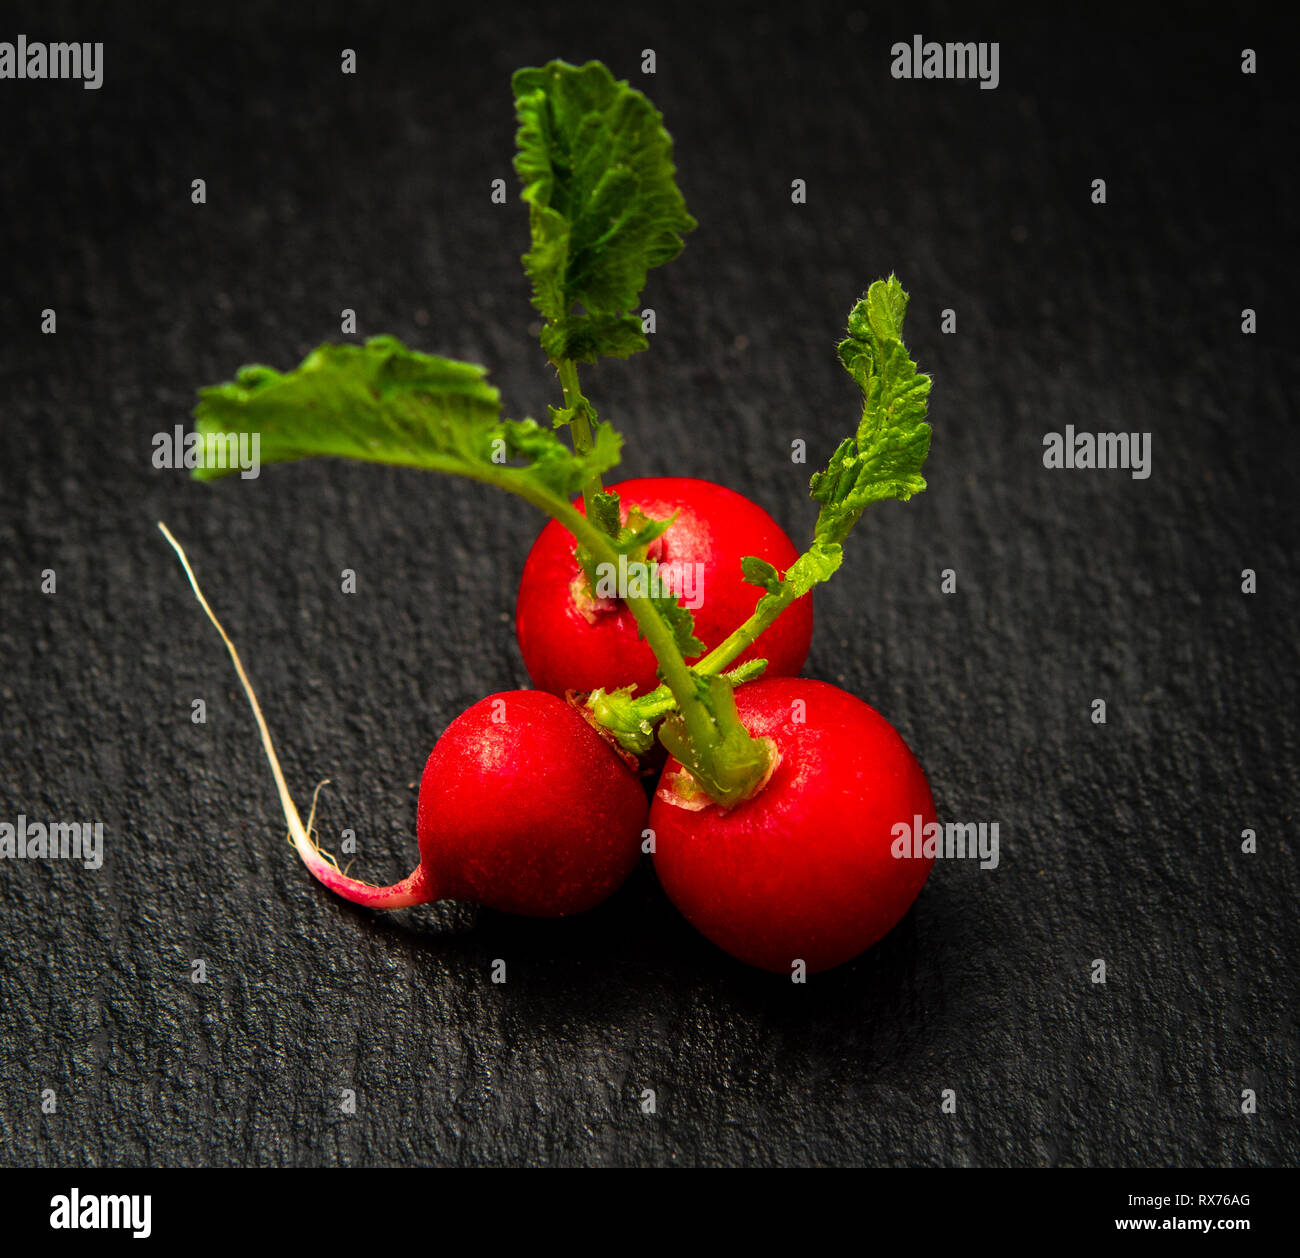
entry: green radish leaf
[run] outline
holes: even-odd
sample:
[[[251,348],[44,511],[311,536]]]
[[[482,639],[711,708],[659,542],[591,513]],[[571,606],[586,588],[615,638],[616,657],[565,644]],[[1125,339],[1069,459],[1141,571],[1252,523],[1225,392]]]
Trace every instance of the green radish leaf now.
[[[592,520],[602,532],[612,537],[617,535],[621,528],[620,496],[615,492],[603,491],[592,496],[590,506]]]
[[[761,587],[768,593],[773,593],[781,586],[781,577],[779,572],[772,564],[755,556],[746,556],[741,560],[742,576],[745,582]]]
[[[793,596],[797,598],[831,577],[841,565],[843,557],[842,547],[836,543],[814,541],[811,547],[795,561],[787,571],[783,583],[793,588],[795,592]]]
[[[599,530],[613,540],[620,533],[620,501],[617,492],[602,491],[590,496],[588,504],[589,517]],[[580,544],[575,547],[575,554],[586,577],[589,588],[594,588],[597,579],[594,557],[586,546]],[[567,408],[558,414],[571,417],[576,408]],[[595,432],[599,438],[599,428]],[[557,427],[561,421],[557,420]]]
[[[814,537],[825,543],[842,543],[866,506],[884,499],[906,500],[926,487],[921,471],[929,451],[931,432],[926,416],[930,377],[919,373],[901,338],[908,297],[893,274],[887,281],[875,281],[849,316],[847,338],[837,347],[841,362],[859,386],[864,400],[863,414],[855,435],[843,441],[824,470],[812,477],[811,495],[822,504]]]
[[[766,670],[769,661],[765,658],[747,660],[725,673],[721,674],[722,678],[728,682],[734,687],[755,679],[762,675]]]
[[[331,456],[449,472],[568,500],[591,475],[603,472],[618,462],[621,439],[606,425],[599,426],[592,449],[582,456],[571,452],[555,433],[530,419],[501,421],[498,391],[487,383],[483,367],[415,352],[393,337],[375,337],[361,346],[321,346],[286,374],[261,366],[242,368],[234,382],[202,389],[194,412],[201,434],[257,434],[262,464],[319,456]],[[236,468],[195,467],[194,478],[206,480],[228,474]]]
[[[652,519],[642,515],[640,511],[635,508],[629,514],[628,525],[617,530],[617,536],[613,539],[615,548],[621,552],[630,555],[646,548],[655,540],[666,532],[676,520],[679,513],[675,512],[667,519]]]
[[[651,601],[672,631],[679,651],[687,659],[700,655],[706,650],[705,644],[695,636],[693,615],[690,610],[683,606],[675,596],[668,594],[651,597]]]
[[[577,418],[584,418],[593,426],[599,422],[594,408],[586,398],[579,396],[572,406],[558,408],[548,405],[548,414],[555,429],[568,426]]]
[[[837,571],[842,562],[842,547],[836,543],[828,543],[815,540],[809,549],[796,560],[786,572],[785,577],[765,586],[767,593],[757,602],[754,615],[761,615],[770,610],[776,611],[808,593],[817,585],[826,581]]]
[[[648,339],[643,331],[641,317],[632,313],[614,315],[594,315],[590,314],[568,315],[547,323],[540,334],[541,347],[552,362],[568,359],[576,362],[595,363],[601,357],[613,357],[623,359],[648,348]]]
[[[905,500],[926,487],[921,471],[929,450],[931,430],[926,417],[930,378],[918,372],[901,338],[908,297],[893,274],[887,281],[875,281],[849,315],[847,338],[837,347],[841,362],[859,386],[864,400],[863,414],[854,436],[846,438],[833,454],[826,469],[811,478],[811,496],[822,503],[811,545],[782,576],[771,564],[752,556],[742,559],[742,578],[766,591],[755,608],[755,619],[775,614],[837,572],[843,560],[842,544],[868,504],[888,498]]]
[[[660,115],[646,97],[595,60],[579,67],[558,60],[514,73],[512,83],[519,126],[515,164],[529,212],[532,247],[522,258],[533,288],[533,303],[546,320],[541,342],[550,360],[594,361],[601,356],[625,357],[648,346],[639,318],[631,312],[645,284],[648,271],[678,255],[685,235],[696,226],[676,185],[671,140]]]
[[[526,469],[507,466],[506,471],[526,471],[529,479],[538,482],[558,497],[567,499],[578,492],[582,484],[593,474],[607,470],[618,463],[622,438],[609,425],[601,424],[596,428],[592,448],[584,454],[575,454],[559,439],[554,430],[545,428],[528,418],[521,421],[503,420],[500,429],[509,454],[521,456],[530,464]]]

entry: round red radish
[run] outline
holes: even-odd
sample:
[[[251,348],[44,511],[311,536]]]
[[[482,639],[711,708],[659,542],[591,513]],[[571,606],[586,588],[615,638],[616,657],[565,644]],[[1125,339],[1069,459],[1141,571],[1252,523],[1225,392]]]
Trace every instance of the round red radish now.
[[[646,794],[637,775],[573,706],[543,691],[513,691],[483,699],[453,721],[431,753],[421,781],[417,823],[422,867],[439,897],[472,900],[496,909],[533,916],[563,916],[592,908],[619,888],[637,863],[647,812]]]
[[[702,933],[733,956],[764,969],[789,974],[798,960],[811,972],[825,970],[856,957],[888,932],[908,911],[930,872],[934,857],[894,856],[898,826],[923,827],[935,821],[934,805],[924,772],[898,733],[871,707],[836,686],[804,679],[762,679],[735,690],[739,716],[752,735],[772,741],[776,763],[764,787],[726,812],[701,795],[690,798],[681,790],[683,770],[675,758],[669,758],[651,808],[649,824],[655,835],[654,867],[669,898]]]
[[[302,853],[313,873],[330,888],[351,901],[376,909],[398,908],[440,899],[470,900],[505,912],[538,917],[566,916],[590,909],[616,891],[637,864],[647,812],[647,798],[638,776],[574,707],[544,691],[511,691],[483,698],[451,722],[429,756],[420,784],[417,823],[421,865],[406,879],[390,887],[374,887],[343,875],[319,854]]]
[[[576,558],[573,536],[555,520],[545,526],[528,555],[521,580],[516,611],[517,636],[526,667],[536,687],[558,695],[634,684],[640,694],[658,685],[655,656],[639,635],[635,619],[622,600],[593,597]],[[692,478],[638,478],[607,487],[618,493],[625,523],[628,509],[637,506],[646,517],[663,519],[678,512],[676,522],[650,546],[648,557],[669,570],[687,564],[704,602],[693,611],[697,637],[711,649],[751,615],[762,590],[742,580],[741,559],[750,554],[765,559],[783,573],[799,555],[789,538],[767,512],[744,496],[717,484]],[[804,665],[811,639],[814,612],[810,595],[793,604],[736,662],[766,657],[768,676],[796,675]]]

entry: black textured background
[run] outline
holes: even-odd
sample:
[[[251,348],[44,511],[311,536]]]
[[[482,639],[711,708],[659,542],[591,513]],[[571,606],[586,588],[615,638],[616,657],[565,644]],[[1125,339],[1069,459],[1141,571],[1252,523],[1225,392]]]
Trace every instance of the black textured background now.
[[[105,86],[0,82],[3,289],[0,293],[0,818],[103,819],[108,832],[103,870],[6,862],[0,870],[0,1164],[585,1164],[1278,1165],[1297,1162],[1295,760],[1294,284],[1295,116],[1282,105],[1290,54],[1251,5],[1050,19],[1005,8],[800,5],[712,20],[701,5],[440,11],[315,4],[298,20],[225,6],[125,22],[91,7],[11,9],[0,38],[105,40]],[[351,826],[363,844],[354,872],[386,882],[414,864],[415,781],[441,728],[483,694],[527,684],[511,629],[514,586],[538,520],[519,502],[413,472],[310,462],[206,487],[151,467],[151,435],[186,420],[195,390],[252,360],[290,367],[355,307],[360,330],[490,365],[509,413],[542,415],[559,391],[530,331],[509,72],[554,56],[601,59],[650,94],[676,138],[679,181],[701,228],[645,294],[659,316],[651,353],[586,371],[587,393],[628,435],[627,474],[693,472],[753,495],[800,540],[813,520],[789,441],[803,436],[818,463],[856,419],[855,395],[832,352],[849,307],[871,279],[895,269],[912,295],[909,346],[934,379],[929,492],[870,512],[840,578],[820,593],[809,675],[838,682],[882,710],[921,757],[943,819],[1000,821],[1001,867],[940,863],[906,921],[860,961],[799,986],[730,961],[680,920],[646,867],[606,906],[578,920],[541,924],[448,904],[377,918],[325,894],[291,853],[245,699],[153,522],[175,529],[251,668],[299,801],[322,776],[325,846]],[[891,80],[889,45],[914,34],[1001,42],[1001,86]],[[1152,432],[1153,473],[1044,471],[1041,439],[1065,427]],[[358,50],[360,74],[339,75],[340,48]],[[1259,49],[1260,74],[1239,73],[1244,46]],[[509,180],[510,204],[488,203],[495,177]],[[360,575],[355,598],[338,592],[342,567]],[[42,308],[57,308],[58,335],[40,335]],[[639,75],[644,47],[658,51],[657,76]],[[1092,178],[1107,179],[1108,204],[1090,204]]]

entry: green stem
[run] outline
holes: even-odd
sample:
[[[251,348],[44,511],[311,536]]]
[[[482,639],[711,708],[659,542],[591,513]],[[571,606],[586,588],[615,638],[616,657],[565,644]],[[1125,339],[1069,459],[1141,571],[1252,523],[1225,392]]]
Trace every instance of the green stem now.
[[[766,631],[795,600],[792,588],[782,584],[779,593],[762,598],[754,614],[692,666],[696,673],[707,675],[718,675]],[[635,699],[631,702],[632,719],[654,721],[673,709],[674,693],[669,687],[663,685]]]
[[[694,735],[698,731],[704,737],[705,727],[693,719],[700,713],[707,717],[707,711],[696,697],[694,683],[671,630],[650,599],[645,597],[627,597],[625,601],[636,619],[642,634],[656,656],[668,690],[676,699]],[[608,538],[589,519],[566,502],[552,498],[544,492],[526,496],[566,527],[592,554],[596,562],[618,566],[619,553]]]
[[[649,597],[626,597],[625,601],[656,657],[665,683],[635,704],[658,702],[655,719],[676,707],[692,745],[682,761],[712,796],[719,788],[729,803],[743,797],[764,774],[751,768],[756,758],[765,772],[764,754],[756,750],[738,718],[723,710],[716,713],[698,695],[696,681],[677,646],[674,634]],[[453,458],[427,457],[409,465],[466,477],[514,493],[561,523],[590,554],[594,563],[618,566],[619,553],[612,542],[589,517],[576,509],[568,500],[547,490],[544,486],[506,466],[466,464]]]
[[[639,755],[648,752],[655,743],[655,726],[677,709],[677,700],[668,685],[661,685],[655,690],[636,700],[622,690],[611,692],[600,689],[588,696],[586,706],[594,720],[613,735],[625,749]],[[764,660],[721,674],[722,679],[733,688],[761,673]]]
[[[660,689],[676,708],[681,727],[673,726],[671,749],[705,792],[722,805],[733,804],[748,796],[767,775],[768,751],[764,744],[750,737],[728,696],[712,695],[710,704],[699,693],[696,680],[681,653],[672,630],[649,597],[630,596],[623,599],[636,619],[640,632],[656,656],[664,684]],[[619,552],[608,537],[587,517],[563,498],[557,497],[527,478],[513,475],[508,468],[471,474],[521,496],[565,526],[596,563],[618,565]]]
[[[574,411],[570,427],[575,452],[581,455],[591,451],[594,439],[584,405],[586,400],[580,389],[576,361],[566,359],[558,362],[557,367],[565,405]],[[603,490],[601,476],[597,472],[583,485],[582,492],[587,515],[592,515],[592,498]]]
[[[710,674],[719,673],[762,635],[796,599],[793,587],[783,584],[777,594],[764,596],[760,601],[755,613],[696,664],[697,669]]]

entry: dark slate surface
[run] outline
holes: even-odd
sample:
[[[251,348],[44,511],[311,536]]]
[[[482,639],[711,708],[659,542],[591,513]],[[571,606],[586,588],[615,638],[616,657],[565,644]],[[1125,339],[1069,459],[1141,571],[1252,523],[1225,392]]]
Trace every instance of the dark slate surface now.
[[[231,8],[125,28],[100,13],[33,7],[0,33],[106,41],[105,87],[0,82],[4,132],[0,563],[0,818],[102,819],[109,829],[103,870],[6,862],[0,870],[0,1163],[13,1164],[585,1164],[1276,1165],[1297,1161],[1294,441],[1287,404],[1297,385],[1283,215],[1294,202],[1294,117],[1283,114],[1281,46],[1247,4],[1169,29],[1084,16],[1053,25],[955,6],[896,14],[801,3],[790,16],[710,28],[697,7],[520,16],[480,4],[456,19],[316,5],[301,24]],[[325,775],[322,833],[357,830],[363,876],[395,879],[414,863],[414,780],[443,725],[481,695],[527,683],[510,625],[514,584],[538,523],[522,504],[409,472],[316,463],[204,488],[150,467],[151,435],[186,419],[195,388],[253,360],[288,367],[356,308],[361,329],[491,365],[510,412],[539,414],[559,393],[530,333],[508,74],[550,56],[599,57],[649,91],[677,137],[681,187],[702,227],[646,294],[660,321],[652,353],[587,372],[590,395],[629,435],[628,474],[692,471],[750,493],[800,538],[812,521],[791,439],[823,457],[856,414],[832,349],[853,298],[892,267],[913,294],[910,343],[935,380],[929,493],[872,511],[841,578],[821,594],[809,674],[847,686],[893,720],[927,767],[942,818],[1001,823],[1001,867],[941,863],[905,923],[860,961],[800,987],[731,962],[680,920],[646,867],[600,911],[549,925],[448,905],[377,919],[323,893],[285,845],[272,785],[232,670],[153,526],[162,517],[184,541],[255,676],[299,800]],[[891,80],[889,44],[912,35],[1000,41],[1001,86]],[[1065,428],[1151,431],[1154,474],[1043,470],[1041,436]],[[1238,72],[1243,46],[1260,48],[1261,74]],[[510,179],[511,204],[488,204],[494,177]],[[343,46],[360,53],[357,78],[338,74]],[[359,595],[338,592],[341,568],[358,571]],[[640,78],[644,47],[657,49],[658,75]],[[791,179],[807,179],[808,205],[790,204]],[[1092,178],[1108,180],[1108,204],[1089,203]],[[357,1090],[357,1116],[338,1112],[342,1088]],[[657,1089],[659,1114],[640,1113],[641,1089]],[[40,335],[42,308],[57,309],[57,335]]]

